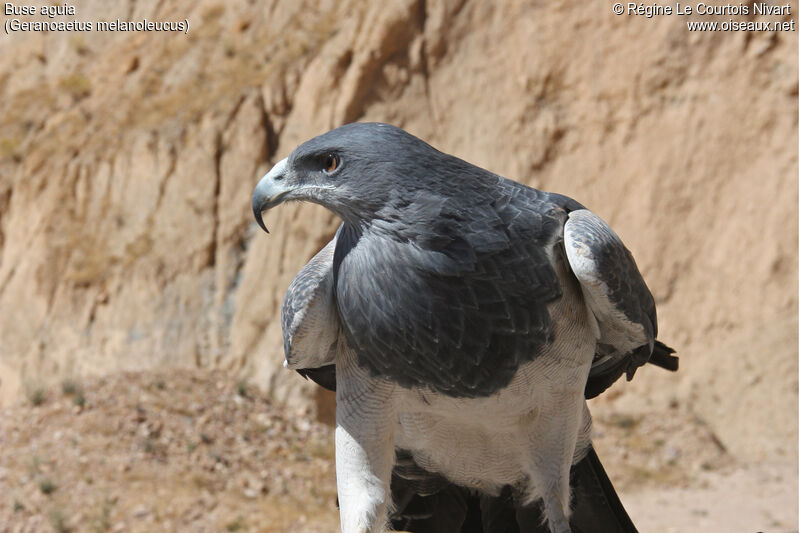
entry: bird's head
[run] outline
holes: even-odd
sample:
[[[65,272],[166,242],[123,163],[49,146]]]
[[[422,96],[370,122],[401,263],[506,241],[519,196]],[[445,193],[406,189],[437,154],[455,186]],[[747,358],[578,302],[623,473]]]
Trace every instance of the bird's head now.
[[[429,169],[435,168],[435,160],[441,157],[450,158],[419,139],[394,126],[380,123],[356,123],[343,126],[303,143],[286,158],[278,162],[258,183],[252,197],[253,213],[260,227],[267,232],[261,213],[286,201],[306,201],[320,204],[340,216],[345,223],[356,226],[373,220],[389,204],[400,198],[409,199],[426,195],[426,190],[432,189],[430,181],[443,178],[431,175]]]

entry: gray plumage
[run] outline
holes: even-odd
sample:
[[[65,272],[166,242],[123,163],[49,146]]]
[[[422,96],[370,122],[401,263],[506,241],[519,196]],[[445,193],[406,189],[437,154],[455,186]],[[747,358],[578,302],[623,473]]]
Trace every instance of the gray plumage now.
[[[484,409],[486,399],[497,397],[499,405],[530,387],[537,392],[536,368],[544,369],[541,378],[573,389],[576,379],[588,398],[600,393],[625,372],[629,377],[656,352],[659,366],[677,366],[670,349],[655,340],[657,329],[655,305],[631,255],[614,232],[601,219],[570,198],[529,188],[443,153],[398,128],[383,124],[350,124],[304,143],[260,181],[253,195],[253,212],[263,229],[262,212],[286,200],[303,200],[319,203],[340,216],[343,222],[335,238],[300,271],[287,292],[282,315],[287,364],[329,387],[361,381],[369,390],[388,391],[388,411],[399,415],[396,440],[412,434],[427,418],[414,423],[413,431],[404,425],[405,402],[449,405],[447,398]],[[436,472],[435,479],[472,484],[470,472],[451,472],[435,460],[438,452],[422,448],[406,452]],[[565,436],[564,451],[575,449],[575,461],[587,456],[589,414],[564,413],[569,428],[585,425],[577,438]],[[569,509],[544,496],[546,518],[554,531],[563,531]],[[529,484],[519,492],[523,500],[541,493],[535,468],[530,479],[509,477],[508,484]],[[366,449],[371,444],[359,442],[360,422],[336,415],[349,434]],[[333,373],[352,355],[356,364],[345,379]],[[546,402],[531,409],[548,409],[544,387],[543,399],[521,401]],[[578,351],[559,362],[570,344]],[[475,479],[475,487],[487,488],[494,485]],[[378,463],[381,454],[359,459]],[[546,445],[558,449],[561,436]],[[349,396],[340,393],[340,410]],[[549,358],[544,364],[533,364],[540,356]]]
[[[284,335],[284,351],[288,368],[296,368],[295,354],[299,352],[300,368],[313,368],[335,363],[336,346],[340,326],[337,313],[332,310],[333,286],[332,262],[335,245],[335,238],[312,258],[294,279],[288,289],[282,307],[282,328]]]

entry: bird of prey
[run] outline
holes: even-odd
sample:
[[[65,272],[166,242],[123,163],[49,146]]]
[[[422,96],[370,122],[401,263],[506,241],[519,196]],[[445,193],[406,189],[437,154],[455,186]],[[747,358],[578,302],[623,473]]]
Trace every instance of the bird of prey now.
[[[262,212],[288,200],[320,203],[343,220],[334,238],[301,270],[288,289],[282,312],[285,365],[336,391],[336,471],[342,533],[376,533],[391,525],[421,532],[635,532],[590,444],[591,419],[585,400],[602,392],[625,373],[628,379],[647,361],[675,371],[678,362],[672,350],[658,341],[655,304],[628,249],[604,221],[569,197],[533,189],[441,152],[399,128],[381,123],[349,123],[304,143],[277,164],[258,182],[251,201],[256,221],[266,232]]]

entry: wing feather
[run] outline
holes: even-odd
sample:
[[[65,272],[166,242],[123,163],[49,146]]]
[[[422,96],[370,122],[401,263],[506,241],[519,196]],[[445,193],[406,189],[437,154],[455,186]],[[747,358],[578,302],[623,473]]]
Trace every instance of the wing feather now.
[[[295,369],[315,368],[334,363],[339,329],[338,313],[334,302],[333,279],[333,257],[338,235],[338,231],[336,236],[301,269],[290,285],[285,296],[282,307],[282,327],[284,339],[284,349],[287,367]]]
[[[586,391],[592,397],[611,385],[624,372],[630,380],[636,369],[647,362],[652,354],[657,332],[657,322],[654,300],[641,275],[631,254],[613,230],[598,216],[586,209],[578,209],[570,213],[564,228],[564,243],[570,267],[580,283],[585,300],[599,327],[598,352],[588,380],[601,385],[598,391]]]

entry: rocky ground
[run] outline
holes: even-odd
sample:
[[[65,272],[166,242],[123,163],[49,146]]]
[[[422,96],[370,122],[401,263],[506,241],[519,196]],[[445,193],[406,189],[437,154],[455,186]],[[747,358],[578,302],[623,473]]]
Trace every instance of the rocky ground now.
[[[0,531],[207,531],[324,532],[336,530],[335,487],[332,432],[329,427],[280,411],[253,389],[222,374],[178,370],[164,373],[124,373],[85,383],[64,382],[58,390],[32,391],[24,404],[3,411],[0,425]]]
[[[83,382],[65,380],[58,388],[29,390],[24,400],[0,412],[0,532],[206,531],[337,532],[332,426],[312,420],[308,413],[278,408],[255,389],[225,373],[173,370],[156,372],[120,373]],[[796,472],[790,464],[747,465],[736,462],[708,427],[678,404],[658,416],[633,415],[618,411],[610,404],[595,405],[595,444],[624,501],[642,531],[796,531]]]

